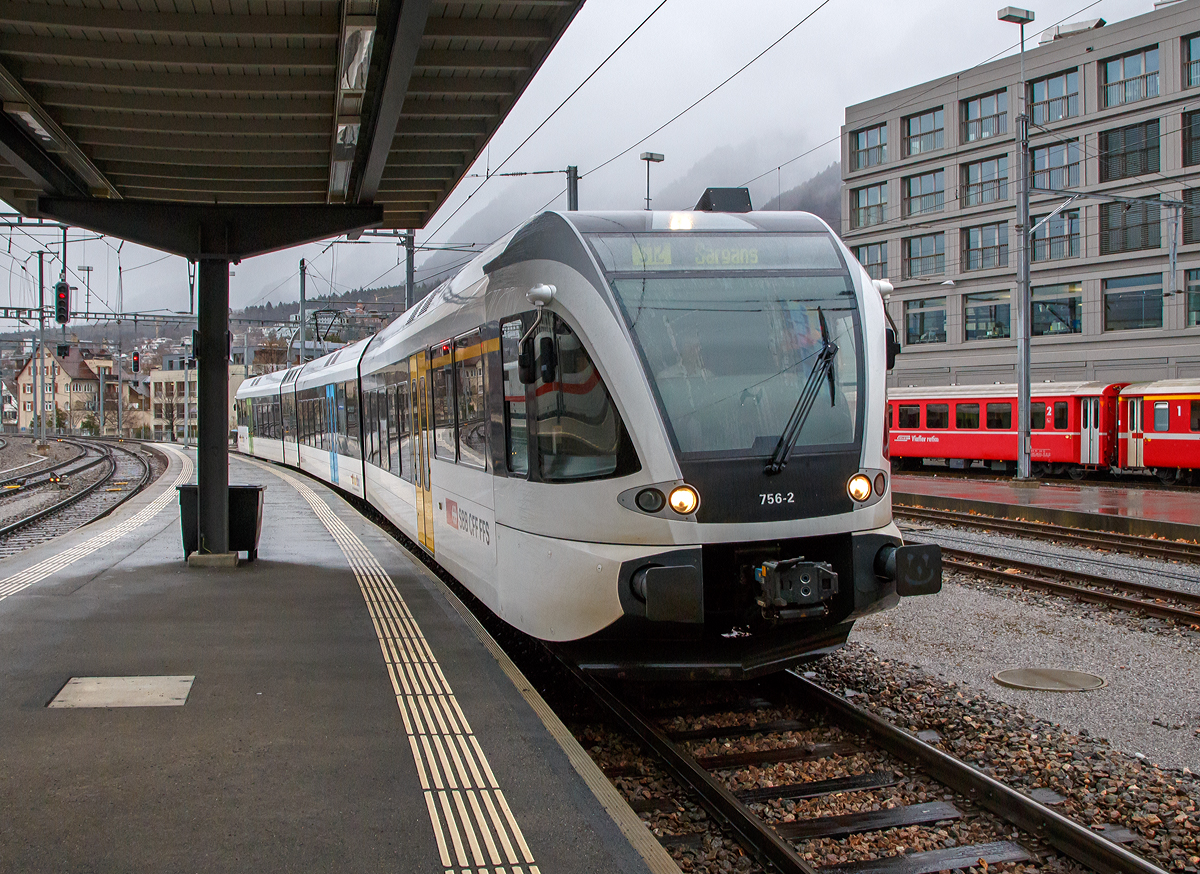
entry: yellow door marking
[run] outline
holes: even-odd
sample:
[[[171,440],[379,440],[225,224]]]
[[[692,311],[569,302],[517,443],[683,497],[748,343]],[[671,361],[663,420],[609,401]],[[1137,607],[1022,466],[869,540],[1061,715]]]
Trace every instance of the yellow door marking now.
[[[300,493],[337,543],[356,578],[374,626],[411,749],[445,874],[470,866],[474,874],[506,874],[505,862],[512,872],[540,874],[532,852],[482,750],[426,638],[388,573],[365,545],[314,490],[295,477],[276,468],[252,462],[284,480]]]

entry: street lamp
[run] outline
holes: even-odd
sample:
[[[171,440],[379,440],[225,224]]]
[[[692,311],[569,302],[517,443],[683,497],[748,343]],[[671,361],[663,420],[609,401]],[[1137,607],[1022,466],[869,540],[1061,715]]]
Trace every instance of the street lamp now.
[[[1005,7],[997,12],[998,21],[1020,24],[1020,78],[1018,96],[1020,112],[1016,117],[1018,150],[1017,197],[1017,215],[1016,226],[1018,241],[1017,257],[1016,320],[1017,362],[1016,368],[1018,429],[1017,480],[1031,479],[1030,386],[1030,320],[1031,316],[1029,274],[1029,147],[1024,60],[1025,26],[1036,18],[1033,11],[1014,7]]]
[[[643,152],[639,158],[646,162],[647,171],[646,176],[646,204],[645,208],[648,212],[651,208],[650,185],[650,167],[651,163],[660,163],[664,161],[664,155],[660,153],[647,152]]]

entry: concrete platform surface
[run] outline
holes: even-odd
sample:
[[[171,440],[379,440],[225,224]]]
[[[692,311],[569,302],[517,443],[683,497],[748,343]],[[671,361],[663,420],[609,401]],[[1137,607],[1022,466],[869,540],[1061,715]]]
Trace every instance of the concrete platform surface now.
[[[111,518],[0,563],[0,871],[93,872],[247,871],[482,872],[670,871],[679,870],[510,663],[492,651],[437,581],[393,541],[328,489],[301,475],[233,458],[230,481],[267,484],[260,560],[236,569],[188,568],[183,559],[174,484],[192,479],[192,460],[169,446],[172,462],[166,476]],[[173,706],[48,706],[72,679],[90,688],[154,689],[153,677],[176,682]]]
[[[949,509],[965,502],[979,507],[1010,508],[1000,515],[1019,515],[1095,529],[1193,539],[1200,536],[1200,489],[1161,489],[1139,484],[1079,484],[1056,482],[1015,483],[995,480],[975,480],[964,477],[906,476],[897,474],[891,482],[895,503]],[[980,512],[995,512],[991,508]]]

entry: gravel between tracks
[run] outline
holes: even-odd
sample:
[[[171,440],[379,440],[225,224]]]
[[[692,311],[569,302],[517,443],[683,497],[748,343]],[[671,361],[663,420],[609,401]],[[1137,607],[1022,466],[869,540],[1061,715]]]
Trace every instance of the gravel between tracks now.
[[[1200,869],[1200,783],[1189,769],[1171,770],[1117,750],[1096,734],[1116,734],[1110,729],[1077,731],[1033,714],[1046,714],[1045,699],[1097,703],[1101,726],[1116,708],[1104,706],[1104,690],[1073,696],[1062,693],[1040,693],[1021,707],[997,700],[993,692],[1010,692],[994,685],[982,693],[978,683],[947,683],[906,662],[880,657],[872,646],[856,642],[808,667],[817,681],[850,697],[853,702],[911,731],[935,730],[942,736],[938,745],[949,753],[970,762],[1004,782],[1028,792],[1036,788],[1050,788],[1066,798],[1056,809],[1091,828],[1111,823],[1131,830],[1140,837],[1130,847],[1168,870],[1194,872]],[[915,654],[930,666],[953,670],[944,656],[955,651],[941,636],[941,655],[931,655],[937,640]],[[916,638],[931,627],[901,613],[912,647]],[[888,651],[889,638],[872,641],[883,652]],[[955,634],[956,644],[969,636]],[[1196,707],[1194,686],[1190,706]]]
[[[851,639],[869,644],[882,656],[918,664],[951,682],[964,684],[1074,730],[1084,730],[1110,739],[1116,747],[1131,755],[1140,753],[1165,766],[1200,770],[1200,647],[1191,639],[1147,632],[1111,620],[1120,615],[1057,598],[1027,597],[1009,587],[948,574],[941,593],[935,596],[903,600],[897,609],[858,620]],[[1034,692],[1003,687],[991,680],[996,671],[1020,667],[1054,667],[1094,673],[1109,682],[1105,688],[1085,693]]]

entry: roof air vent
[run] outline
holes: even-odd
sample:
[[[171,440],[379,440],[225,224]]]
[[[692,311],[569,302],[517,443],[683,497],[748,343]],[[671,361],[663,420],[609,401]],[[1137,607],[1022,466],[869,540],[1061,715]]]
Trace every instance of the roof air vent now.
[[[695,206],[695,211],[702,211],[736,213],[743,213],[753,211],[749,192],[747,188],[708,188]]]

